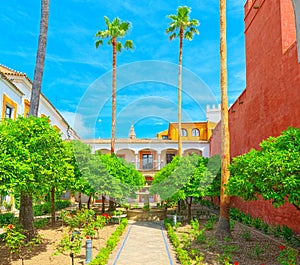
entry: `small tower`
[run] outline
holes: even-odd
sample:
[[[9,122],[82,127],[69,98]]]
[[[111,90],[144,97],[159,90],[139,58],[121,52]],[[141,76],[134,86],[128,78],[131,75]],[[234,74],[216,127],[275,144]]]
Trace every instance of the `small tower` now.
[[[132,124],[130,130],[129,135],[129,139],[136,139],[136,135],[134,130],[134,126]]]
[[[212,105],[212,107],[211,107],[208,105],[207,104],[206,111],[206,117],[207,121],[214,122],[214,123],[218,123],[221,119],[221,106],[219,103],[218,106]]]

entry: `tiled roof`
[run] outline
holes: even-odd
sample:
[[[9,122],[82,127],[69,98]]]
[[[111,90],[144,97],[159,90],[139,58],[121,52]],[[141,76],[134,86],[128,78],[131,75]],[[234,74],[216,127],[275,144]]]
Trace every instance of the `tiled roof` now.
[[[0,70],[0,77],[5,80],[9,83],[11,83],[9,84],[15,88],[13,89],[16,89],[21,95],[25,95],[24,94],[10,79],[1,71],[1,67]]]
[[[0,71],[6,75],[13,76],[22,76],[26,78],[31,84],[32,82],[26,74],[15,70],[6,66],[2,64],[0,64]]]

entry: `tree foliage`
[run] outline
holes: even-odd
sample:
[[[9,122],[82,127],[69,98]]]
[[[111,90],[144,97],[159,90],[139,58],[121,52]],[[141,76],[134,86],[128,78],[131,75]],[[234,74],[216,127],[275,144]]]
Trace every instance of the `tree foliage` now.
[[[119,38],[124,38],[128,32],[130,28],[130,23],[126,21],[122,21],[118,18],[116,18],[110,22],[109,18],[105,16],[104,15],[105,22],[107,27],[108,28],[104,30],[100,30],[96,33],[96,37],[99,38],[95,44],[97,49],[100,45],[103,45],[103,39],[109,38],[107,44],[110,45],[116,45],[116,48],[117,52],[121,52],[123,47],[127,49],[132,49],[133,47],[133,41],[131,40],[126,40],[124,44],[122,44],[122,42],[116,40]]]
[[[142,174],[136,170],[134,166],[124,160],[119,158],[114,155],[97,153],[92,154],[91,147],[79,141],[72,141],[75,163],[75,167],[78,171],[77,175],[79,178],[76,184],[76,190],[79,191],[78,188],[82,188],[81,192],[85,193],[90,190],[97,194],[107,195],[121,201],[125,199],[129,196],[136,196],[135,193],[140,187],[144,185],[145,180]],[[88,189],[86,186],[88,183]]]
[[[136,196],[135,192],[145,184],[145,180],[142,174],[131,164],[122,159],[119,158],[113,154],[101,154],[99,155],[101,163],[104,165],[110,177],[109,179],[116,185],[110,187],[110,189],[117,187],[118,183],[118,191],[111,195],[116,199],[120,199],[123,200],[127,197],[134,197]]]
[[[60,188],[70,180],[73,176],[73,168],[70,163],[69,151],[65,143],[61,138],[57,130],[48,122],[48,118],[40,118],[32,117],[26,118],[20,117],[16,120],[6,119],[0,125],[0,178],[1,182],[0,189],[1,193],[9,190],[13,193],[18,193],[22,191],[26,194],[47,194],[53,186]]]
[[[294,128],[290,127],[278,137],[270,137],[266,140],[262,141],[260,145],[260,150],[253,149],[241,156],[234,158],[229,168],[231,173],[231,177],[227,186],[227,192],[233,195],[239,196],[246,200],[256,200],[260,194],[264,200],[272,200],[273,205],[277,207],[285,203],[287,199],[290,203],[294,205],[299,209],[300,187],[300,132],[299,128]]]
[[[70,154],[66,144],[61,138],[56,128],[49,124],[48,118],[38,118],[32,116],[28,118],[20,117],[16,120],[5,119],[0,125],[0,194],[4,193],[8,191],[14,194],[21,194],[20,209],[20,222],[28,233],[28,239],[32,238],[34,233],[33,223],[32,194],[36,196],[49,194],[53,188],[60,190],[66,187],[73,176],[73,168],[70,162]]]
[[[171,21],[169,27],[166,31],[166,33],[170,34],[169,39],[171,40],[178,37],[179,38],[183,38],[188,40],[192,40],[194,34],[199,34],[199,30],[198,32],[197,28],[199,25],[199,21],[195,19],[190,19],[189,15],[190,15],[191,10],[192,9],[186,6],[179,6],[177,10],[177,14],[172,14],[167,17],[172,20]],[[181,35],[181,30],[183,33],[182,37]]]
[[[220,168],[220,157],[214,157],[211,159],[206,158],[193,154],[193,155],[180,158],[177,156],[173,158],[172,162],[168,164],[157,173],[156,173],[150,189],[151,193],[158,193],[163,200],[172,200],[174,201],[183,200],[189,197],[196,198],[207,196],[217,196],[219,193],[219,186],[218,181],[215,180]]]

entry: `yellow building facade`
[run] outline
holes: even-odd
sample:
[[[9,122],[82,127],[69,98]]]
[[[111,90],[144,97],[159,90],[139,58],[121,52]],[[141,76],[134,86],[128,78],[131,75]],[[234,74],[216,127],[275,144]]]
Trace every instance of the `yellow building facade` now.
[[[198,141],[208,141],[212,134],[212,130],[216,127],[216,123],[210,121],[206,121],[204,122],[182,122],[181,125],[182,128],[181,133],[182,139],[183,141],[187,140]],[[168,130],[163,131],[158,133],[157,136],[158,139],[171,140],[178,140],[178,123],[169,123],[169,125]]]

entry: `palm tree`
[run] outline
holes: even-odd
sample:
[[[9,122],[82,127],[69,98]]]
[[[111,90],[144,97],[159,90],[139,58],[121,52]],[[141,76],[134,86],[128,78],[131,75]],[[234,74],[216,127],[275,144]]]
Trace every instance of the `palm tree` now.
[[[193,38],[193,34],[199,34],[199,32],[196,28],[199,24],[198,20],[189,18],[189,14],[192,9],[186,6],[182,7],[178,7],[177,14],[173,14],[166,16],[171,19],[171,21],[168,28],[166,30],[167,35],[170,33],[169,39],[172,40],[178,37],[180,42],[179,47],[179,52],[178,75],[178,154],[181,158],[182,154],[181,123],[181,116],[182,94],[182,53],[183,39],[192,40]]]
[[[49,5],[50,0],[42,0],[41,3],[41,11],[40,30],[37,53],[35,69],[34,74],[34,78],[32,86],[32,90],[30,102],[30,110],[29,115],[37,117],[38,115],[38,111],[40,98],[42,79],[43,74],[44,70],[44,62],[46,53],[47,35],[48,27]]]
[[[227,79],[227,59],[226,36],[226,0],[220,0],[220,68],[221,104],[221,132],[222,136],[221,159],[221,179],[220,202],[220,216],[218,226],[216,233],[218,238],[222,239],[226,236],[230,236],[230,207],[231,199],[229,195],[225,194],[225,186],[228,182],[230,174],[228,167],[230,163],[230,140],[228,120],[228,105],[227,86],[228,88]]]
[[[130,23],[125,21],[123,23],[119,18],[115,18],[111,23],[109,18],[105,16],[104,18],[106,23],[107,29],[102,31],[100,29],[95,35],[98,39],[95,44],[97,49],[103,43],[103,39],[108,38],[107,44],[112,45],[113,51],[113,60],[112,65],[113,69],[112,76],[112,118],[111,141],[111,152],[113,155],[115,148],[115,129],[116,107],[116,56],[117,52],[121,52],[123,47],[127,49],[133,49],[133,40],[125,40],[124,46],[117,38],[123,38],[127,33],[130,28]]]
[[[41,0],[41,9],[40,30],[38,44],[38,48],[37,52],[35,69],[30,102],[30,110],[29,115],[37,117],[38,115],[38,111],[40,98],[42,79],[44,68],[44,63],[46,51],[47,38],[48,24],[49,8],[49,4],[50,0]],[[34,235],[34,225],[32,194],[27,194],[21,191],[20,198],[20,208],[19,221],[27,232],[27,238],[30,240]]]

